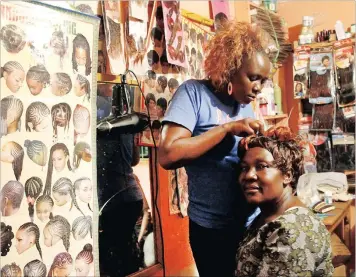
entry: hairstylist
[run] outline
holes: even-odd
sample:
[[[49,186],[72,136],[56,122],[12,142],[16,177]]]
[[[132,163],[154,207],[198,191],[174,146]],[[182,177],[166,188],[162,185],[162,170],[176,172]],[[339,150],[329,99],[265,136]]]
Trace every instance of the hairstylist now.
[[[264,51],[259,33],[247,23],[237,22],[229,22],[208,43],[205,64],[205,72],[208,78],[203,80],[188,80],[181,85],[174,95],[163,122],[162,138],[159,151],[159,162],[166,169],[172,169],[185,166],[188,176],[189,200],[188,214],[190,219],[189,226],[190,243],[193,254],[200,276],[233,276],[235,265],[235,256],[238,243],[242,237],[248,217],[254,210],[247,205],[242,193],[236,185],[236,165],[239,161],[237,154],[237,145],[241,137],[253,134],[263,129],[261,122],[253,119],[254,115],[250,102],[254,100],[261,90],[263,82],[267,79],[270,71],[270,62]]]

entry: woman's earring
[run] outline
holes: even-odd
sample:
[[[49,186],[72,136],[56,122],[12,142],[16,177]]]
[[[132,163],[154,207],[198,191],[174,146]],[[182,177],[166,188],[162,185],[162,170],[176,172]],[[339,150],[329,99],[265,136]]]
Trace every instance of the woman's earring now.
[[[232,89],[232,84],[230,81],[228,84],[228,94],[231,95],[232,95],[232,91],[233,87]]]

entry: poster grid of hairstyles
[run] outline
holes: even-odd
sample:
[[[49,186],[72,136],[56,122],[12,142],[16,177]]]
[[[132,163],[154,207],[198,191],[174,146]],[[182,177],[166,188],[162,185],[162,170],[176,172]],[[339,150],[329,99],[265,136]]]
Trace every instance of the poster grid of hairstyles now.
[[[86,259],[85,268],[86,276],[98,276],[99,270],[97,266],[98,254],[93,252],[97,245],[97,216],[95,142],[96,124],[96,84],[99,20],[93,17],[37,2],[16,2],[10,1],[1,3],[2,16],[0,30],[1,72],[1,113],[0,124],[1,150],[0,199],[1,227],[5,243],[1,243],[1,260],[2,270],[16,270],[20,276],[56,276],[60,273],[70,277],[76,275],[76,265],[82,257],[81,252],[89,251],[94,259]]]

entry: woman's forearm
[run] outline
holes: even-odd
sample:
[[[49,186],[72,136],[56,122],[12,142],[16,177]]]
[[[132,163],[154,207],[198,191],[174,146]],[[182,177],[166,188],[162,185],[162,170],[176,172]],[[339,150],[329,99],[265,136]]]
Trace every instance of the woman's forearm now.
[[[222,141],[229,131],[226,125],[221,125],[215,127],[204,133],[198,136],[193,137],[189,137],[174,139],[169,138],[169,134],[163,134],[163,136],[167,135],[167,136],[163,145],[160,145],[159,152],[159,161],[162,167],[166,169],[173,169],[184,166],[187,163],[201,156],[210,150]]]

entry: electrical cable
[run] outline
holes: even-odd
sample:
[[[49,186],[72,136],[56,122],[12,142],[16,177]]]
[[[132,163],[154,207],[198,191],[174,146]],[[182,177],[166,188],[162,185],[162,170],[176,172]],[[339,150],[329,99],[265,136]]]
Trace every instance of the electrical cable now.
[[[157,162],[158,164],[157,156],[158,158],[157,147],[156,142],[153,133],[153,127],[152,129],[150,114],[148,104],[146,103],[146,99],[144,94],[141,88],[141,85],[135,73],[129,69],[124,73],[125,77],[129,73],[133,75],[135,78],[138,85],[138,87],[142,96],[144,100],[148,115],[150,132],[151,132],[151,136],[153,141],[155,154],[154,165],[156,180],[157,185],[156,188],[154,199],[154,206],[155,206],[159,222],[159,227],[161,240],[162,248],[161,246],[162,252],[163,276],[164,277],[166,276],[165,270],[164,253],[164,246],[163,233],[162,222],[160,212],[157,204],[159,187],[158,186],[158,177]],[[153,183],[153,178],[151,175],[151,183]]]

